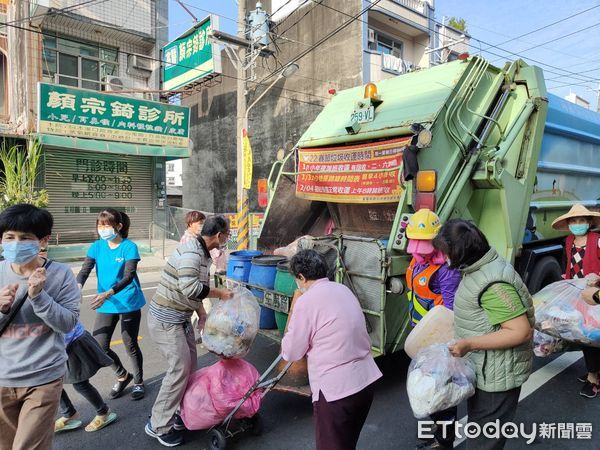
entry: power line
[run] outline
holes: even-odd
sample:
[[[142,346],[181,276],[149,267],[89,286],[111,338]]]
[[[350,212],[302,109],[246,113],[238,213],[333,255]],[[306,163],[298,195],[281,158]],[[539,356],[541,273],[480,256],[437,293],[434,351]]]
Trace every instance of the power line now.
[[[498,45],[491,44],[475,37],[470,38],[474,40],[488,46],[487,48],[496,48],[501,51],[505,52],[517,57],[527,59],[541,65],[565,72],[564,74],[547,69],[545,69],[545,72],[564,77],[569,77],[574,78],[580,81],[587,81],[579,77],[578,73],[571,72],[565,69],[548,64],[519,54],[499,47]],[[368,24],[368,22],[360,18],[360,15],[354,16],[339,10],[331,6],[321,2],[318,5],[328,8],[362,23]],[[506,58],[506,56],[491,52],[488,50],[484,50],[493,55],[501,58],[499,59]],[[390,13],[394,13],[383,6],[379,6],[379,8]],[[414,41],[414,45],[419,45],[425,48],[428,48],[428,46]],[[366,0],[373,8],[377,3]],[[427,27],[425,28],[431,32],[437,32],[437,30]],[[433,20],[433,22],[444,27],[443,23]],[[591,81],[598,81],[597,79],[586,77]],[[381,67],[381,65],[374,63],[371,64]],[[308,50],[312,51],[310,47]]]
[[[356,16],[352,16],[350,20],[342,23],[342,24],[319,40],[309,48],[301,52],[295,57],[288,61],[284,67],[288,65],[296,62],[311,52],[351,24],[351,23],[377,5],[381,0],[375,0],[357,14]],[[276,74],[280,73],[282,69],[278,69],[265,77],[261,82],[264,82]]]
[[[82,3],[81,3],[58,9],[51,9],[44,13],[32,16],[29,16],[21,19],[8,22],[1,25],[7,25],[18,24],[30,21],[34,19],[55,15],[59,15],[66,12],[71,12],[72,10],[79,9],[84,7],[89,6],[94,3],[100,2],[100,4],[105,2],[109,0],[88,0]]]
[[[315,5],[311,8],[309,9],[297,20],[293,24],[286,28],[286,30],[281,32],[282,36],[283,35],[292,28],[305,18],[309,13],[316,9],[316,7],[322,4],[324,0],[317,0],[319,1],[314,1]]]
[[[579,72],[579,74],[587,73],[592,72],[599,70],[600,70],[600,66],[598,67],[594,67],[594,68]],[[554,77],[552,78],[548,78],[545,80],[546,82],[553,81],[564,77]]]
[[[496,45],[503,45],[507,43],[512,42],[521,38],[551,27],[557,24],[565,22],[565,21],[582,14],[596,8],[600,7],[600,4],[593,6],[584,10],[571,15],[551,23],[530,31],[502,42]],[[484,52],[487,49],[483,49]]]
[[[524,53],[529,51],[546,45],[571,36],[588,30],[599,25],[600,25],[600,22],[594,24],[575,31],[558,37],[540,44],[537,44],[524,50],[521,50],[520,53]]]

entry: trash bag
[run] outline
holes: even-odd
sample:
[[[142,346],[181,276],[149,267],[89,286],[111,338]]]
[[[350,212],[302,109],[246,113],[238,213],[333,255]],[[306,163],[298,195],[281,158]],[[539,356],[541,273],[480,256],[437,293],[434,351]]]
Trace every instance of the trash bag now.
[[[213,305],[204,325],[203,343],[207,350],[223,358],[242,358],[247,354],[256,336],[259,326],[260,307],[251,292],[246,288],[238,286],[234,289],[234,295],[232,299],[217,302]]]
[[[408,368],[407,391],[411,407],[416,418],[424,418],[429,416],[433,413],[441,411],[457,405],[474,394],[476,377],[472,364],[467,358],[457,358],[451,355],[448,349],[448,344],[435,344],[420,351],[413,360]]]
[[[233,359],[231,360],[221,360],[210,366],[200,369],[191,375],[180,408],[180,415],[187,429],[192,430],[207,429],[222,422],[259,378],[259,373],[253,365],[242,359]],[[257,390],[250,395],[233,417],[237,419],[252,417],[258,412],[262,398],[262,390]]]
[[[273,255],[284,256],[288,258],[292,258],[299,250],[299,244],[302,239],[312,239],[312,237],[308,235],[304,235],[296,239],[285,247],[281,247],[274,250]]]
[[[576,350],[577,346],[559,338],[554,337],[534,329],[533,340],[534,346],[533,350],[535,355],[539,357],[546,357],[554,353]]]
[[[537,306],[535,315],[536,319],[536,329],[546,334],[569,342],[600,347],[600,307],[591,306],[581,299],[581,294],[587,285],[587,279],[560,280],[549,285],[534,295],[534,301]]]

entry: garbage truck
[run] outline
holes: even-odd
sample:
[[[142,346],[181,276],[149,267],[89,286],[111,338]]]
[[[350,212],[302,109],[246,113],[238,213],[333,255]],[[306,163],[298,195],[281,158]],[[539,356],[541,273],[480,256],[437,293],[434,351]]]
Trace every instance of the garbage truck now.
[[[332,277],[351,288],[361,303],[375,356],[401,351],[410,327],[404,276],[411,258],[406,252],[405,229],[412,214],[424,207],[436,212],[443,223],[452,218],[470,219],[479,227],[502,256],[513,263],[532,292],[560,278],[562,272],[564,235],[551,229],[551,222],[578,201],[593,209],[600,204],[600,116],[546,92],[542,70],[518,60],[497,68],[481,57],[472,57],[337,92],[289,152],[274,163],[268,181],[269,199],[257,246],[267,253],[289,244],[300,236],[310,236],[299,241],[300,248],[313,248],[324,254],[334,269]],[[260,302],[267,307],[287,314],[291,297],[265,288]]]

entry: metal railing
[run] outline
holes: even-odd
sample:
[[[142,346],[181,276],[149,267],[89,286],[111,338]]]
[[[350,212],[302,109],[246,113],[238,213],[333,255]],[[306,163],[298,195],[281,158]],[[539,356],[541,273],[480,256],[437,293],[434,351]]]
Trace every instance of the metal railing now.
[[[392,0],[393,2],[401,5],[407,8],[415,11],[421,14],[425,15],[425,2],[421,0]]]
[[[149,226],[148,236],[149,238],[149,246],[152,252],[153,251],[152,242],[158,240],[154,238],[157,227],[161,232],[162,239],[158,239],[161,241],[161,255],[164,260],[166,253],[166,244],[167,236],[173,240],[177,240],[175,234],[171,232],[167,229],[159,224],[155,223],[156,222],[151,222]]]

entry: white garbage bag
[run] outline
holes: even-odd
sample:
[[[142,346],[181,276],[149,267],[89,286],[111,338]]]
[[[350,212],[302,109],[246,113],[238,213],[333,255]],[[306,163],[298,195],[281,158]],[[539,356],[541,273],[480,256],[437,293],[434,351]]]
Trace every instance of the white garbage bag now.
[[[218,301],[213,305],[205,323],[203,337],[203,344],[208,350],[224,358],[242,358],[247,354],[257,334],[259,327],[260,308],[255,298],[248,289],[239,286],[234,289],[234,295],[232,299]]]
[[[476,376],[471,362],[465,358],[457,358],[451,355],[448,349],[448,344],[435,344],[420,351],[412,361],[408,370],[407,389],[410,405],[416,418],[424,418],[429,416],[433,413],[441,411],[457,405],[474,394]]]

